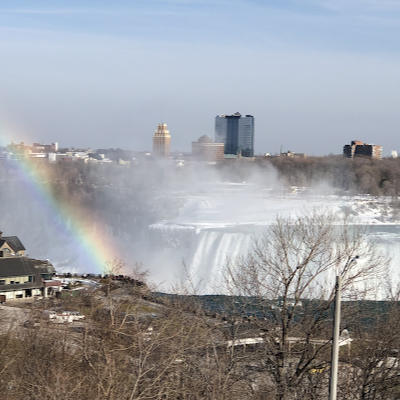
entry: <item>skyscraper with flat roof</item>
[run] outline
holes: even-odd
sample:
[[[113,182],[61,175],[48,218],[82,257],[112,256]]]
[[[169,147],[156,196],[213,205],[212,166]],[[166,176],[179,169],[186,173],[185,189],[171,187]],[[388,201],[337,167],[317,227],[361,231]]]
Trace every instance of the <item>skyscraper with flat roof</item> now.
[[[160,123],[158,126],[153,137],[153,154],[158,157],[165,157],[170,158],[170,145],[171,137],[167,128],[166,124]]]
[[[241,153],[242,156],[247,157],[254,157],[254,117],[250,115],[243,116],[238,112],[232,115],[220,115],[215,117],[215,142],[224,143],[225,145],[225,154],[236,154]]]

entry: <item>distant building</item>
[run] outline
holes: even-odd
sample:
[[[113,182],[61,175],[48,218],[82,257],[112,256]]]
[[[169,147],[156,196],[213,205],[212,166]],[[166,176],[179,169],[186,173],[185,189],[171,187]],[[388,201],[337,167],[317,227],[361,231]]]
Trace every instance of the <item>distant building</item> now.
[[[398,158],[398,152],[396,150],[392,150],[391,153],[391,158]]]
[[[132,150],[124,150],[120,148],[110,148],[108,149],[97,149],[95,153],[104,155],[103,159],[104,158],[107,158],[117,163],[120,163],[120,160],[131,162],[137,155],[137,152],[136,152]]]
[[[10,145],[7,145],[8,159],[17,160],[26,160],[30,159],[41,160],[47,161],[49,153],[54,153],[58,151],[58,143],[53,143],[50,145],[35,143],[31,146],[27,145],[23,142],[16,144],[12,142]]]
[[[345,145],[343,149],[343,154],[345,157],[352,158],[359,156],[369,157],[376,159],[382,159],[382,146],[365,143],[355,140],[357,141],[352,141],[350,145]]]
[[[68,160],[72,160],[72,157],[67,155],[66,153],[48,153],[48,159],[49,163],[56,163],[62,161]]]
[[[171,137],[167,128],[167,124],[158,124],[158,126],[153,137],[153,154],[157,157],[165,157],[170,158],[170,147]]]
[[[204,135],[199,138],[197,142],[192,142],[192,153],[193,159],[197,161],[215,162],[224,161],[224,143],[217,143],[212,140],[210,136]]]
[[[33,143],[33,144],[31,147],[31,152],[34,153],[53,153],[58,151],[58,143],[56,142],[49,145],[41,144],[37,143]]]
[[[307,154],[305,153],[295,153],[289,150],[290,151],[280,153],[280,156],[284,156],[294,158],[307,158]]]
[[[243,116],[238,112],[232,115],[220,115],[215,117],[215,142],[225,144],[225,154],[240,154],[245,157],[254,157],[254,117],[250,115]]]
[[[24,144],[26,143],[22,142],[18,144],[11,142],[11,144],[7,146],[7,151],[9,154],[9,159],[18,160],[24,160],[30,158],[31,148],[32,147]]]

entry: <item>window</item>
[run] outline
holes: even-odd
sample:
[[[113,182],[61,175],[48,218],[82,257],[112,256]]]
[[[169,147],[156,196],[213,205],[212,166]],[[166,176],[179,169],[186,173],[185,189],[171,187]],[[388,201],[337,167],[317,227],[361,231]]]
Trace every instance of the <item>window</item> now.
[[[14,281],[10,281],[10,284],[14,284]]]
[[[46,280],[52,280],[53,274],[51,273],[49,274],[41,274],[43,279]]]
[[[6,283],[6,281],[4,280],[0,280],[0,285],[5,285]]]
[[[28,282],[32,283],[35,282],[35,276],[28,276]]]

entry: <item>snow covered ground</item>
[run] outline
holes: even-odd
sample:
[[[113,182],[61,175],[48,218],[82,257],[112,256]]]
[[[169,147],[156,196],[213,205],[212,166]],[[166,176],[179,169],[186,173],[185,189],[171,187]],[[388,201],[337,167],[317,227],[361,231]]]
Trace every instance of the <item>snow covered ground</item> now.
[[[100,286],[99,282],[93,280],[82,278],[65,278],[61,276],[61,277],[56,276],[54,279],[61,281],[63,284],[68,285],[69,283],[72,285],[78,284],[82,284],[82,286],[78,286],[72,290],[82,290],[88,288],[92,290],[96,289]]]
[[[396,225],[400,224],[400,201],[395,200],[390,197],[360,196],[352,198],[344,198],[341,203],[341,211],[348,213],[353,221],[358,224],[364,224],[373,225],[377,224],[382,225]]]

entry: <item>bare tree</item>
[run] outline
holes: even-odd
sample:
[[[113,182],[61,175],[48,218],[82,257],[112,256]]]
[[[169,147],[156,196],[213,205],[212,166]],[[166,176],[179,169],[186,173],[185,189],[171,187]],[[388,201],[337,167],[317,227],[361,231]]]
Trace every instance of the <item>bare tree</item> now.
[[[108,308],[110,313],[111,319],[111,323],[114,324],[115,314],[115,302],[111,296],[112,282],[114,277],[119,275],[128,265],[121,259],[116,256],[114,259],[106,261],[104,267],[104,271],[106,275],[107,284],[106,286],[108,302]]]
[[[334,298],[334,275],[341,275],[343,279],[343,291],[348,298],[362,299],[372,294],[380,275],[387,264],[387,260],[378,250],[363,227],[348,225],[346,220],[337,221],[335,215],[323,209],[315,209],[294,217],[277,217],[275,222],[261,239],[255,242],[253,250],[246,256],[227,264],[226,279],[227,287],[231,295],[238,295],[247,300],[246,309],[254,309],[254,321],[258,328],[254,333],[264,340],[264,354],[259,359],[275,391],[275,398],[282,400],[292,398],[303,391],[316,393],[319,384],[309,377],[312,372],[317,371],[322,380],[329,363],[331,332],[331,308]]]
[[[339,394],[344,398],[351,400],[386,400],[399,398],[400,390],[400,359],[399,355],[400,341],[400,311],[398,297],[388,301],[380,302],[368,302],[359,313],[346,323],[349,328],[353,333],[353,341],[348,352],[343,352],[341,359],[343,363],[342,375],[346,375],[339,386]]]
[[[114,276],[116,276],[120,274],[123,270],[127,268],[127,264],[121,259],[117,257],[114,258],[106,261],[104,266],[104,270],[105,274],[112,278]]]

